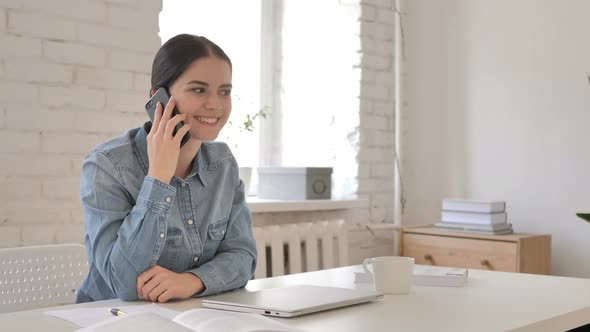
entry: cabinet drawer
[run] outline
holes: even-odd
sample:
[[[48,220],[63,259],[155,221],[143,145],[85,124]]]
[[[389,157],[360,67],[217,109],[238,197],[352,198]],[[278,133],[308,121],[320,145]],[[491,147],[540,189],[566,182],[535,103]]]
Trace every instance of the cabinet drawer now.
[[[500,271],[517,272],[517,243],[477,239],[438,236],[404,233],[402,243],[402,255],[415,258],[417,264],[446,266],[479,269],[486,269]]]

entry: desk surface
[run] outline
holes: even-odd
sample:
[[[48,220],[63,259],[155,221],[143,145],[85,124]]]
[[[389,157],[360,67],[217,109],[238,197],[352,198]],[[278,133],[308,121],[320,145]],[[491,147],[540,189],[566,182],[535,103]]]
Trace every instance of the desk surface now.
[[[383,300],[292,318],[274,318],[284,323],[309,331],[451,331],[562,331],[590,323],[590,279],[585,279],[477,270],[470,270],[467,286],[458,288],[414,286],[409,295],[386,295]],[[249,281],[245,291],[299,284],[325,285],[352,288],[369,288],[369,284],[353,284],[353,271],[360,271],[359,266],[353,266]],[[78,326],[43,314],[48,308],[0,314],[0,325],[3,331],[74,331]],[[51,308],[106,307],[135,304],[118,300],[109,300],[90,303]],[[201,307],[201,299],[192,299],[163,305],[168,308],[180,311]]]

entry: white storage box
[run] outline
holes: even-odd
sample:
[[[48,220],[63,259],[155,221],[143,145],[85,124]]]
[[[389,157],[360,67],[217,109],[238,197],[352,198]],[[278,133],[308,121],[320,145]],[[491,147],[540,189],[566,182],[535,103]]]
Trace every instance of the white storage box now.
[[[331,199],[331,180],[332,168],[296,167],[262,167],[258,169],[258,177],[259,181],[258,194],[259,198],[273,199],[292,200],[325,199]]]

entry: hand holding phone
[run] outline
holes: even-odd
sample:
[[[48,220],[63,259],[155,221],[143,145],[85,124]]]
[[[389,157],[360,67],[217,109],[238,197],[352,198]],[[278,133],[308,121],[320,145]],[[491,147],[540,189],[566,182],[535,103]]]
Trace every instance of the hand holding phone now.
[[[157,90],[148,101],[145,106],[146,111],[148,114],[153,124],[154,122],[154,117],[156,109],[157,103],[160,102],[165,108],[168,104],[170,99],[170,95],[167,90],[167,89],[162,87]],[[181,148],[190,138],[190,134],[187,132],[182,138],[180,144]],[[184,122],[182,121],[176,125],[173,132],[173,136],[176,136],[177,133],[184,124]],[[174,107],[171,118],[180,113],[178,111],[176,107]]]
[[[157,98],[155,93],[146,105],[146,110],[152,120],[152,127],[147,136],[147,148],[149,163],[148,175],[165,183],[169,183],[176,171],[180,154],[181,140],[187,136],[190,128],[188,124],[182,124],[182,120],[186,119],[187,115],[183,114],[173,114],[175,109],[175,100],[170,97],[166,104],[157,99],[162,98],[161,92]]]

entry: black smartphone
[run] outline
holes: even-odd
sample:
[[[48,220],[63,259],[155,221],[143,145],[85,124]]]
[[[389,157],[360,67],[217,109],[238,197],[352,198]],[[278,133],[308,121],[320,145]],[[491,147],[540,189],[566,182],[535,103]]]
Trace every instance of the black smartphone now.
[[[162,105],[164,109],[169,102],[170,96],[166,88],[161,87],[155,92],[146,104],[145,109],[153,123],[157,104],[159,101]],[[190,139],[190,135],[188,131],[184,136],[181,141],[180,146],[181,147]],[[178,131],[185,123],[181,121],[181,122],[177,124],[173,132],[174,137]],[[173,112],[171,118],[180,113],[175,106]]]

